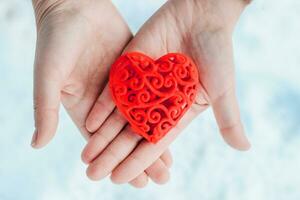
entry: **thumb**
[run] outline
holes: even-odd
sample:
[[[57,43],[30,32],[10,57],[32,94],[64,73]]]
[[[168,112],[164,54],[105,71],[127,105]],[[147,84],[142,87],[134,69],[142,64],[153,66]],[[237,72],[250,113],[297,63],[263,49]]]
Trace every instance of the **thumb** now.
[[[40,148],[46,145],[54,136],[58,125],[58,115],[61,97],[61,92],[64,82],[70,73],[75,65],[79,50],[73,47],[72,44],[73,40],[67,40],[59,34],[47,34],[39,33],[37,41],[34,71],[34,109],[35,129],[32,141],[32,147],[36,148]]]
[[[212,106],[220,131],[225,141],[231,146],[236,149],[243,151],[250,149],[250,144],[245,134],[243,126],[241,122],[239,108],[237,99],[234,87],[232,87],[212,102]]]
[[[32,140],[32,147],[36,148],[40,148],[44,146],[51,140],[55,133],[57,128],[58,122],[58,115],[60,100],[60,96],[61,86],[62,80],[61,75],[58,70],[57,71],[59,63],[54,63],[57,61],[55,52],[51,52],[48,45],[42,46],[41,41],[37,41],[37,46],[34,70],[34,111],[35,129],[34,134]]]
[[[208,44],[212,47],[218,46],[219,50],[213,49],[214,55],[211,59],[211,63],[210,67],[211,71],[208,70],[207,78],[209,77],[210,82],[207,82],[207,87],[211,93],[211,105],[213,109],[215,117],[221,133],[225,141],[232,147],[236,149],[244,151],[250,149],[250,144],[246,136],[241,120],[239,107],[235,89],[234,57],[233,51],[233,47],[232,43],[231,34],[229,35],[222,33],[221,37],[217,35],[217,37],[213,40],[211,40],[212,44]]]

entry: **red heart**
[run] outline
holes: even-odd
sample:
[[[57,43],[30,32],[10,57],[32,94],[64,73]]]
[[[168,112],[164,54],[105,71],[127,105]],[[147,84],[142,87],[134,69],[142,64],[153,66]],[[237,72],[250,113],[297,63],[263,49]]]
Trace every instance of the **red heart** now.
[[[170,129],[174,127],[194,102],[197,90],[198,76],[198,72],[196,67],[192,60],[183,54],[175,53],[171,53],[164,56],[155,61],[142,53],[133,52],[121,56],[113,65],[110,72],[110,78],[109,83],[112,96],[115,103],[118,108],[128,121],[135,132],[141,135],[149,141],[155,143],[165,136]]]

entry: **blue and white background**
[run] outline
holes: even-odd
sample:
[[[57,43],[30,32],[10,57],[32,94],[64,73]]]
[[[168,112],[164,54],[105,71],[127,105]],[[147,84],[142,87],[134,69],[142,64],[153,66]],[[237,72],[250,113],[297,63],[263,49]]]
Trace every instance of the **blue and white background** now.
[[[235,151],[224,144],[218,132],[211,110],[207,111],[188,128],[171,147],[174,157],[174,165],[171,171],[171,182],[164,186],[150,185],[141,191],[128,186],[113,185],[109,179],[99,182],[90,182],[85,175],[85,166],[80,159],[80,154],[85,142],[65,112],[61,110],[61,121],[58,133],[52,143],[44,149],[38,151],[31,149],[30,142],[33,129],[32,98],[32,71],[35,43],[35,24],[30,0],[0,0],[0,196],[0,200],[121,200],[143,199],[184,200],[188,199],[215,200],[300,200],[300,53],[300,0],[257,0],[250,5],[241,18],[234,36],[235,55],[237,71],[238,91],[242,114],[249,137],[252,143],[252,149],[245,153]],[[161,0],[114,0],[129,23],[133,31],[137,31],[144,22],[165,1]]]

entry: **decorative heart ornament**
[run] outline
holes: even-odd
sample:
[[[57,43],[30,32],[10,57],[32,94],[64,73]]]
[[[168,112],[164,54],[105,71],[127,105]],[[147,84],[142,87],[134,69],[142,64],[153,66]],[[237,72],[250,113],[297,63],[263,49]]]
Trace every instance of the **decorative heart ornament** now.
[[[113,65],[110,72],[110,78],[109,82],[111,94],[116,105],[119,110],[128,121],[134,131],[142,136],[150,142],[155,143],[167,134],[176,125],[195,100],[197,90],[197,86],[199,81],[197,68],[191,59],[182,54],[176,53],[171,53],[164,56],[155,61],[149,57],[141,53],[133,52],[121,56]]]

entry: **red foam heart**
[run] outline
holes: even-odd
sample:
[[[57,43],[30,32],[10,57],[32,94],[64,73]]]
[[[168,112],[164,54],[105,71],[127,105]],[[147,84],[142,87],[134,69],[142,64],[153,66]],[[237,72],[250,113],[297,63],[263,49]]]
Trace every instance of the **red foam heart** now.
[[[115,103],[118,108],[128,121],[135,132],[141,135],[149,141],[155,143],[165,136],[170,129],[175,126],[192,104],[194,102],[197,90],[198,76],[198,72],[196,67],[192,60],[183,54],[175,53],[171,53],[164,56],[155,61],[142,53],[133,52],[121,56],[113,65],[110,72],[110,78],[109,83],[112,96]]]

